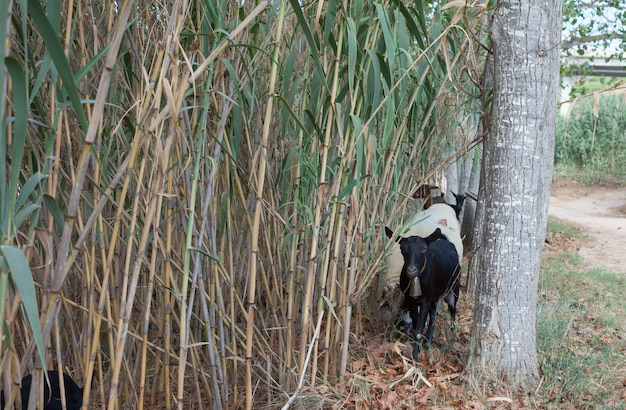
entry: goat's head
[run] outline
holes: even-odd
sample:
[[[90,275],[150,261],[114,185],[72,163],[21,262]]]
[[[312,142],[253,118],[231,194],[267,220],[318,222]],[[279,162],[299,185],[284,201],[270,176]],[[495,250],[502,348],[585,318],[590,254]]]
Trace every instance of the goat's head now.
[[[457,194],[453,192],[452,193],[456,200],[456,203],[459,208],[463,206],[464,202],[465,201],[467,196],[464,194]]]
[[[433,204],[431,191],[439,188],[436,186],[431,186],[427,184],[424,184],[419,186],[413,194],[413,198],[424,199],[423,209],[427,209]]]
[[[410,280],[420,276],[425,264],[425,259],[428,246],[431,243],[444,236],[438,227],[432,234],[425,238],[417,236],[403,237],[398,236],[394,239],[398,242],[404,260],[403,271]],[[384,228],[389,239],[394,237],[394,232],[387,227]]]
[[[431,186],[427,184],[423,184],[422,186],[421,184],[413,194],[413,198],[423,198],[421,199],[427,198],[431,196],[431,190],[435,190],[439,188],[436,186]]]

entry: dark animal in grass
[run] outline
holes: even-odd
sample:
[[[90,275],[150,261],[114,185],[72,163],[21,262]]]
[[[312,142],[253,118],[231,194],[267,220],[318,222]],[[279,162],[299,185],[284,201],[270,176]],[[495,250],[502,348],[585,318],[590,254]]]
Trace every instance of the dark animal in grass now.
[[[402,231],[394,232],[399,236],[407,237],[414,236],[418,236],[425,238],[431,235],[436,229],[440,229],[443,235],[455,245],[459,258],[460,263],[463,255],[463,245],[460,233],[460,224],[453,208],[446,204],[439,204],[435,203],[427,209],[416,213],[405,225]],[[399,313],[400,305],[404,299],[402,293],[399,289],[400,275],[404,264],[404,259],[396,239],[386,257],[385,284],[381,299],[383,302],[380,306],[389,306],[393,312]],[[410,324],[410,315],[404,315]]]
[[[404,294],[403,309],[409,313],[411,319],[410,330],[415,339],[415,343],[412,354],[413,359],[417,362],[423,338],[428,344],[432,339],[437,309],[439,301],[445,298],[447,302],[453,324],[456,313],[456,302],[458,298],[460,285],[460,271],[459,256],[454,245],[437,229],[432,234],[425,238],[418,236],[400,237],[396,239],[400,247],[404,262],[400,278],[400,288]],[[389,228],[385,227],[386,234],[389,238],[393,238],[394,234]],[[428,327],[424,336],[424,329],[428,319]]]
[[[457,194],[452,191],[451,191],[454,197],[455,197],[456,203],[455,205],[450,205],[455,211],[455,212],[458,218],[462,210],[463,205],[466,199],[466,195],[464,194]]]
[[[48,371],[49,385],[44,376],[44,386],[44,410],[62,410],[61,393],[59,375],[58,371]],[[63,378],[65,390],[65,395],[67,410],[79,410],[82,405],[83,389],[79,387],[69,375],[63,373]],[[28,409],[29,398],[32,381],[32,375],[27,375],[22,379],[21,386],[21,401],[22,409]],[[5,409],[5,402],[4,391],[0,391],[0,400],[1,408]]]
[[[413,194],[413,198],[420,198],[425,200],[423,207],[424,210],[428,209],[434,203],[445,203],[442,197],[437,196],[433,197],[431,190],[439,189],[437,186],[431,186],[427,184],[424,184],[419,186]]]
[[[456,204],[450,204],[446,202],[444,192],[439,196],[433,196],[432,191],[439,188],[436,186],[431,186],[427,184],[419,186],[417,190],[412,194],[413,198],[418,198],[425,199],[423,206],[424,211],[429,208],[434,204],[446,204],[452,208],[455,212],[457,219],[459,218],[466,196],[465,194],[457,194],[451,191],[456,200]]]

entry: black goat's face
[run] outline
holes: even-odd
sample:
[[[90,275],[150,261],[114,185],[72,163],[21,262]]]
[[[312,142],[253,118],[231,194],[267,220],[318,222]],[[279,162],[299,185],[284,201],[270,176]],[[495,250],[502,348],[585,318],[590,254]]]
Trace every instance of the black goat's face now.
[[[420,276],[420,272],[424,264],[425,256],[428,246],[426,239],[416,236],[405,238],[401,238],[399,241],[400,249],[404,259],[404,269],[408,278],[411,280]]]
[[[420,276],[421,271],[424,265],[427,250],[429,244],[435,241],[443,236],[440,229],[438,227],[432,234],[425,238],[417,236],[404,237],[397,237],[396,240],[398,242],[404,261],[404,265],[403,269],[410,280]],[[387,227],[385,227],[386,234],[390,238],[394,237],[394,232]]]

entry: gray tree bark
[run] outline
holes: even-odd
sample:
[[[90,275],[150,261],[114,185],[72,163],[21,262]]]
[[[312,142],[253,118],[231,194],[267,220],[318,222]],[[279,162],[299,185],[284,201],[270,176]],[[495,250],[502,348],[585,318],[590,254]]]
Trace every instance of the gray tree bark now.
[[[554,149],[561,27],[561,0],[500,0],[495,10],[490,32],[494,66],[494,83],[491,120],[484,144],[483,169],[479,201],[478,252],[473,274],[477,275],[475,294],[474,320],[467,371],[472,380],[499,380],[506,375],[509,383],[521,386],[532,385],[538,378],[539,371],[535,339],[537,285],[546,227]]]

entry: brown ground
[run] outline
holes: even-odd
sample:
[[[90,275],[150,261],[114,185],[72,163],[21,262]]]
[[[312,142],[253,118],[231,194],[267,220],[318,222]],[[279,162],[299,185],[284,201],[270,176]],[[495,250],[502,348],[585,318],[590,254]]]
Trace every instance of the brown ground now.
[[[560,181],[553,184],[550,205],[549,214],[557,218],[575,223],[587,234],[587,239],[578,251],[589,265],[617,273],[626,273],[626,265],[624,261],[624,253],[626,253],[626,188],[596,187],[587,186],[571,181]]]

